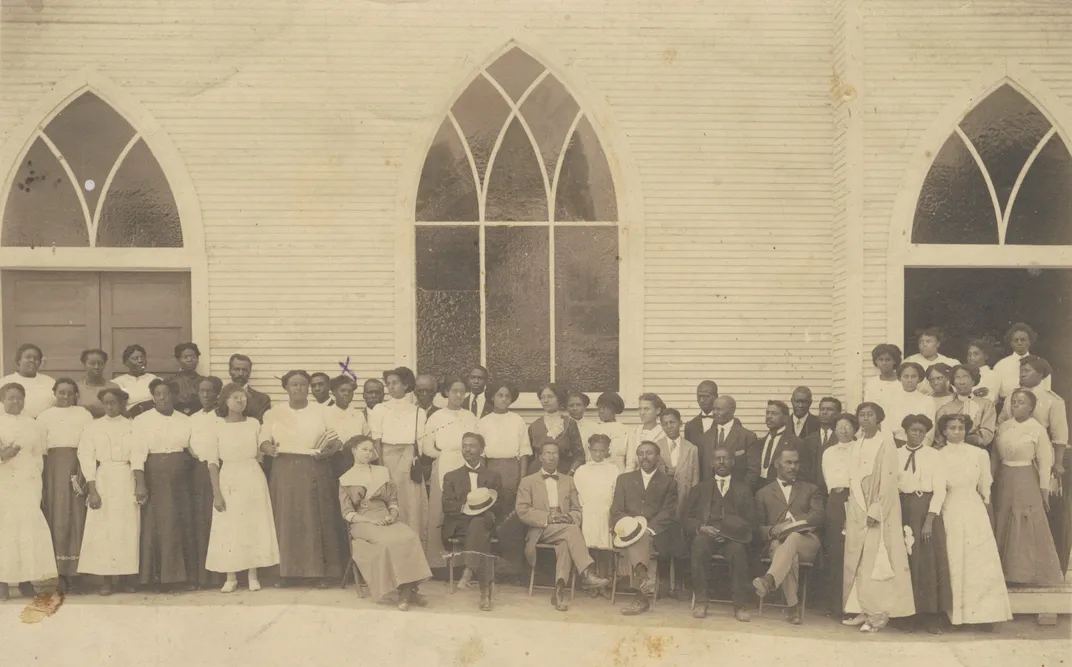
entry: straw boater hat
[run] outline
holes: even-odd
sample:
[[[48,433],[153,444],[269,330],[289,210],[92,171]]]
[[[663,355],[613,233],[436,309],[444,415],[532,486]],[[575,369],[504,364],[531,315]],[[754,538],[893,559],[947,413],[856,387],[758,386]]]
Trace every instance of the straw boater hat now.
[[[491,508],[497,500],[497,491],[493,489],[483,488],[478,488],[469,492],[467,496],[466,502],[462,510],[463,514],[471,516],[475,516],[480,514]]]
[[[628,547],[641,539],[648,526],[646,518],[642,516],[638,517],[625,516],[615,524],[613,531],[614,535],[613,544],[615,547],[622,548]]]

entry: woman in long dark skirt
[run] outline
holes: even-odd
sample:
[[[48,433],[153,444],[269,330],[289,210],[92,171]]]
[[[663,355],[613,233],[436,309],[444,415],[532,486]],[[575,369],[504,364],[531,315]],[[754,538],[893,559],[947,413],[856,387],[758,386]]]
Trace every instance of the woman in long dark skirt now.
[[[898,480],[905,537],[907,545],[917,621],[933,634],[941,633],[941,618],[952,609],[952,593],[944,528],[941,511],[946,494],[946,472],[937,449],[924,443],[927,435],[935,425],[926,415],[907,415],[900,424],[907,437],[907,444],[898,450]]]
[[[189,453],[191,430],[188,417],[174,409],[175,388],[165,380],[156,379],[149,385],[155,408],[141,414],[133,420],[132,438],[145,443],[148,452],[144,467],[148,498],[142,509],[139,570],[140,583],[161,586],[183,585],[190,590],[196,589],[198,564],[191,498],[190,469],[192,459]]]
[[[824,483],[828,494],[822,544],[825,557],[825,595],[829,614],[840,618],[844,616],[843,580],[845,504],[849,496],[849,477],[851,444],[859,427],[858,421],[853,414],[841,414],[835,422],[835,435],[838,440],[823,452],[821,464]]]
[[[200,406],[199,410],[190,415],[191,438],[190,452],[194,460],[191,466],[191,490],[192,514],[198,562],[198,573],[197,582],[200,587],[218,587],[222,581],[220,573],[210,571],[205,568],[212,523],[214,495],[208,464],[211,451],[215,445],[215,423],[221,419],[216,411],[219,394],[223,386],[221,378],[213,376],[200,378],[196,388]]]
[[[318,587],[326,588],[342,577],[345,562],[344,555],[348,547],[341,532],[343,524],[338,497],[338,480],[333,463],[343,447],[336,432],[330,428],[327,410],[332,409],[309,399],[310,375],[301,369],[284,374],[282,384],[289,397],[288,403],[274,406],[266,413],[260,435],[261,453],[273,457],[269,487],[280,552],[280,578],[275,587],[286,587],[292,579],[317,580]]]
[[[55,405],[43,411],[37,418],[37,424],[44,430],[46,447],[43,475],[43,510],[50,529],[56,557],[56,564],[64,590],[72,591],[77,573],[86,513],[86,497],[75,491],[74,485],[83,486],[77,456],[77,449],[83,429],[94,420],[90,412],[78,405],[78,382],[68,378],[61,378],[55,382],[53,391],[56,401]]]

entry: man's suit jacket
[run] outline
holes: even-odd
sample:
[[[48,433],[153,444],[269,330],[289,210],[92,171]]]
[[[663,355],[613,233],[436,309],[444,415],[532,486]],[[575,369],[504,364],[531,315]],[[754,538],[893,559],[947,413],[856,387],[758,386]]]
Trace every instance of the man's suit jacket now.
[[[494,404],[491,396],[488,396],[485,389],[484,395],[486,399],[484,404],[481,410],[481,414],[476,416],[479,419],[494,411]],[[463,401],[462,409],[472,412],[471,401],[474,396],[470,393]]]
[[[717,425],[712,421],[712,426],[710,430],[706,432],[703,429],[703,423],[700,415],[697,415],[685,424],[683,431],[684,438],[694,445],[697,449],[701,465],[704,459],[704,452],[713,448],[717,439]]]
[[[655,533],[655,549],[661,554],[668,554],[676,543],[675,532],[678,528],[676,520],[677,508],[677,482],[657,466],[646,489],[644,488],[641,469],[619,475],[615,487],[611,508],[610,524],[612,528],[621,519],[628,516],[635,517],[644,516],[648,523],[648,527]]]
[[[264,414],[271,408],[271,400],[268,395],[249,387],[246,412],[247,416],[253,417],[259,421],[263,422]]]
[[[470,481],[469,468],[464,465],[443,475],[442,507],[444,515],[443,532],[444,537],[453,535],[457,524],[466,523],[473,518],[462,513],[468,494],[472,490]],[[501,476],[498,472],[489,469],[485,463],[481,463],[477,471],[477,483],[479,488],[486,488],[495,490],[498,494],[495,504],[488,510],[497,518],[504,501]]]
[[[530,564],[535,563],[536,553],[536,545],[544,529],[549,525],[548,521],[551,507],[547,494],[546,486],[540,470],[521,479],[517,493],[515,506],[518,517],[522,523],[528,527],[525,548],[525,556]],[[570,516],[573,524],[580,527],[582,516],[581,507],[577,490],[571,476],[559,473],[557,479],[559,512]]]
[[[825,516],[823,497],[819,487],[814,484],[799,479],[793,484],[788,504],[779,483],[771,483],[760,489],[756,495],[759,528],[761,541],[765,543],[770,541],[769,532],[771,528],[785,520],[787,513],[791,513],[795,520],[806,520],[810,528],[817,529],[821,527]]]
[[[759,477],[760,465],[760,444],[755,433],[745,427],[738,419],[734,418],[727,426],[725,444],[733,453],[734,459],[732,475],[741,479],[754,488]],[[717,443],[718,427],[717,424],[706,434],[710,441],[703,447],[699,446],[700,482],[713,478],[714,449]]]
[[[800,434],[796,434],[796,420],[795,415],[791,416],[789,426],[799,438],[802,440],[820,429],[820,424],[817,416],[809,412],[805,419],[803,427]]]
[[[799,470],[802,471],[810,469],[810,460],[802,449],[800,441],[793,432],[791,426],[787,424],[777,439],[771,451],[770,463],[767,469],[768,473],[766,479],[760,477],[756,480],[755,487],[757,493],[760,488],[774,480],[777,476],[775,465],[782,450],[788,447],[795,447],[800,454]],[[761,469],[764,460],[763,451],[769,432],[758,439],[757,447],[759,468]]]
[[[677,467],[670,465],[668,452],[661,457],[666,467],[666,473],[674,478],[677,485],[677,506],[675,516],[679,521],[683,513],[688,496],[692,488],[699,484],[699,456],[697,447],[684,437],[681,441]]]
[[[833,428],[829,428],[827,441],[822,441],[822,431],[818,429],[800,442],[799,449],[801,453],[802,463],[806,458],[808,462],[808,468],[801,468],[797,478],[817,484],[821,490],[825,489],[821,467],[822,455],[826,448],[837,441]]]
[[[748,521],[754,527],[757,522],[757,515],[754,498],[750,486],[743,480],[732,476],[728,493],[724,498],[718,488],[716,480],[712,478],[701,483],[693,489],[689,496],[682,526],[686,539],[690,538],[698,533],[701,526],[718,527],[725,516],[738,516]]]

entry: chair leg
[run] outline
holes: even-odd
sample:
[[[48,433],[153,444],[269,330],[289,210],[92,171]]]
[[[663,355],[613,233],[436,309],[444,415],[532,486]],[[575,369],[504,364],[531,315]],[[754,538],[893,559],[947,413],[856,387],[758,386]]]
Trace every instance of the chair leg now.
[[[530,570],[530,577],[528,591],[528,596],[532,598],[534,586],[535,571],[536,567],[534,563]]]
[[[570,580],[570,602],[572,603],[574,598],[575,590],[575,586],[577,577],[576,568],[573,568],[573,571],[571,571]]]
[[[447,556],[448,578],[448,594],[453,594],[455,590],[454,581],[454,558],[455,554],[452,547],[451,553]]]
[[[619,555],[617,551],[612,551],[612,569],[611,582],[612,580],[611,589],[611,604],[613,605],[615,601],[618,577],[617,572],[619,564],[618,561]]]
[[[651,607],[653,610],[656,606],[658,598],[660,581],[659,574],[658,560],[656,559],[655,563],[654,586],[654,590],[652,596],[652,602]]]
[[[351,557],[348,562],[343,575],[341,582],[340,588],[345,589],[351,570],[356,566],[353,561]],[[355,581],[356,583],[356,576]]]
[[[695,609],[696,603],[696,595],[694,590],[692,593],[691,600],[690,609]]]
[[[807,588],[808,584],[809,572],[810,569],[804,569],[801,573],[800,607],[801,619],[803,621],[806,608]]]

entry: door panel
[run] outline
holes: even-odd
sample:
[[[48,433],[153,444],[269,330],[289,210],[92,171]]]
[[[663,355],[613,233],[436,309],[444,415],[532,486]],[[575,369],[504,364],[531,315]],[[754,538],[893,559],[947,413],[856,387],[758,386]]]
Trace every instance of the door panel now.
[[[191,340],[190,285],[188,274],[168,273],[110,273],[101,275],[101,297],[100,302],[102,347],[117,361],[112,367],[113,377],[127,372],[121,363],[122,353],[127,345],[138,343],[146,349],[148,358],[147,372],[158,375],[169,375],[177,370],[174,358],[174,348],[177,344]]]
[[[4,373],[14,372],[15,354],[20,345],[31,342],[44,349],[45,359],[42,371],[54,377],[68,376],[79,378],[83,372],[79,354],[85,349],[100,346],[99,274],[74,272],[26,272],[3,272],[3,309]]]

